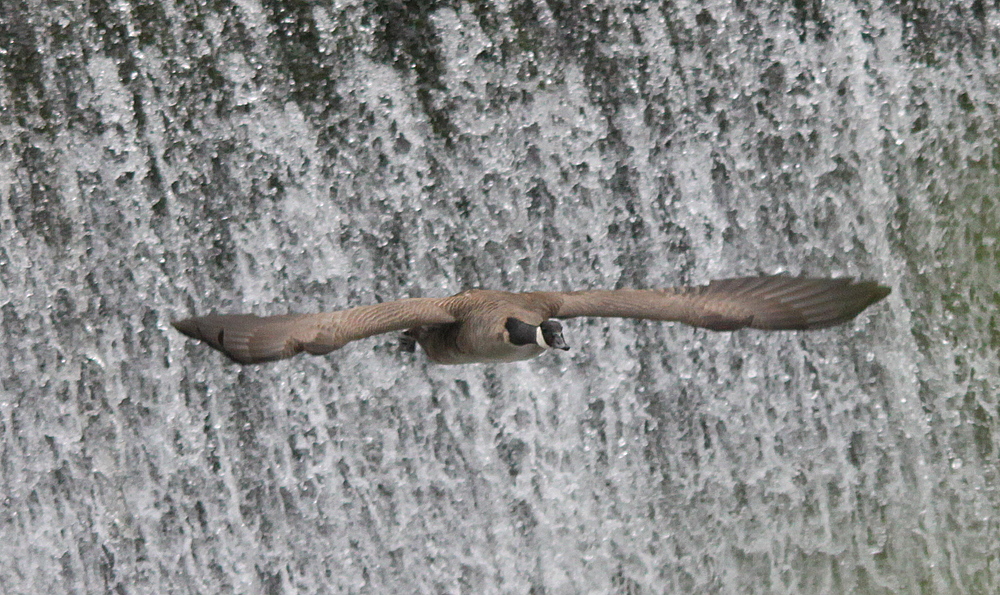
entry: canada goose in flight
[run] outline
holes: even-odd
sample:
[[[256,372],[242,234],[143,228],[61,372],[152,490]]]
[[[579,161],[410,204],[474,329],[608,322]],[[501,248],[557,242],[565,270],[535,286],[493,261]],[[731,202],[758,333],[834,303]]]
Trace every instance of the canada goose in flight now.
[[[431,360],[443,364],[516,361],[532,358],[549,349],[568,350],[560,323],[554,320],[584,316],[619,317],[679,322],[716,331],[729,331],[745,328],[769,330],[808,330],[846,323],[870,305],[886,297],[891,289],[873,282],[854,282],[849,278],[830,279],[783,276],[764,276],[711,281],[707,286],[648,290],[631,289],[517,293],[472,289],[447,298],[411,298],[326,313],[281,315],[264,317],[252,315],[209,315],[172,322],[175,328],[186,335],[205,342],[241,365],[285,359],[303,351],[317,355],[329,353],[355,340],[393,331],[405,331],[404,340],[411,349],[418,342]]]

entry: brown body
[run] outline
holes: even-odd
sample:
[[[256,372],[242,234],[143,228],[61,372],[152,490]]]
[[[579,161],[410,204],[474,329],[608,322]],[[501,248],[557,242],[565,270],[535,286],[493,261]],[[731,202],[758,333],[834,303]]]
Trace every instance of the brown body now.
[[[536,344],[514,345],[508,341],[505,323],[510,316],[535,327],[553,316],[558,310],[558,301],[541,294],[517,293],[488,290],[468,290],[447,299],[443,306],[458,322],[417,327],[410,330],[409,335],[415,338],[430,359],[438,364],[461,364],[487,361],[498,362],[510,362],[533,358],[542,353],[546,349]]]
[[[534,357],[551,347],[544,342],[514,345],[505,324],[511,318],[535,327],[548,320],[588,316],[635,318],[678,322],[719,331],[753,328],[767,330],[806,330],[823,328],[849,321],[868,306],[889,295],[890,289],[872,282],[853,282],[849,279],[831,279],[771,276],[712,281],[708,286],[650,290],[611,290],[515,293],[487,290],[469,290],[447,298],[412,298],[327,313],[262,317],[251,315],[213,315],[191,318],[172,323],[184,334],[203,341],[240,363],[257,363],[286,358],[303,351],[314,354],[326,354],[354,340],[387,332],[407,330],[407,336],[419,343],[432,361],[444,364],[517,361]]]

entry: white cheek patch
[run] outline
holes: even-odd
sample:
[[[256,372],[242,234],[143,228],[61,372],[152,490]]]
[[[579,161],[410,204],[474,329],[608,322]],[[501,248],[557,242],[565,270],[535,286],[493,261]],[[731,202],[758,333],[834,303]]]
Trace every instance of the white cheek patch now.
[[[545,340],[542,331],[541,327],[536,327],[536,343],[540,346],[547,349],[550,347]]]

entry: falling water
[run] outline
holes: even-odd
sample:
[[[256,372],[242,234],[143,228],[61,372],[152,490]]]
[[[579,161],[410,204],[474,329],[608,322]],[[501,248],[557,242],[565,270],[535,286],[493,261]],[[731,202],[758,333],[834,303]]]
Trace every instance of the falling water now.
[[[997,234],[1000,221],[1000,13],[994,3],[763,2],[412,2],[152,2],[33,3],[11,0],[0,5],[0,438],[0,591],[7,593],[996,593],[1000,588]],[[721,333],[641,321],[581,319],[566,324],[571,350],[516,364],[439,367],[399,350],[390,335],[361,341],[328,356],[242,368],[173,331],[169,320],[208,311],[311,312],[410,296],[443,296],[474,286],[513,290],[671,286],[763,271],[864,277],[892,285],[892,295],[846,326],[815,333]]]

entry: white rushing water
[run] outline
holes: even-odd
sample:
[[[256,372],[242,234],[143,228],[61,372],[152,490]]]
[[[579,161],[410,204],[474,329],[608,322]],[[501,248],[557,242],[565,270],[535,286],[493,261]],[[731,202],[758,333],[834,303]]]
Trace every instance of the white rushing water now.
[[[997,234],[1000,220],[1000,13],[994,4],[664,2],[209,2],[29,3],[0,4],[0,519],[0,593],[994,593],[1000,590]],[[866,277],[892,286],[894,293],[846,326],[814,333],[720,333],[650,322],[580,319],[565,324],[571,350],[516,364],[439,367],[397,349],[392,335],[360,341],[330,355],[242,368],[172,330],[169,320],[212,311],[275,313],[332,309],[410,296],[440,296],[477,286],[509,290],[660,287],[771,272]]]

